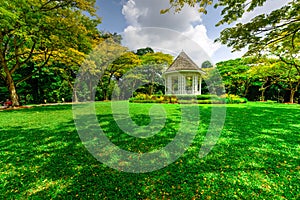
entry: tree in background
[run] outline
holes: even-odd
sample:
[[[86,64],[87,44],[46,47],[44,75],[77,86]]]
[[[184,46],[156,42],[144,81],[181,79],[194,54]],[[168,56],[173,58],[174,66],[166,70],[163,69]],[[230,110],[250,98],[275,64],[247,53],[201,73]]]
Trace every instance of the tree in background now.
[[[205,94],[207,93],[217,95],[222,95],[226,92],[224,83],[222,78],[217,68],[215,67],[211,67],[209,68],[205,68],[201,69],[206,73],[201,75],[203,79],[202,80],[202,93]]]
[[[72,62],[67,64],[57,63],[60,67],[56,67],[54,68],[57,73],[63,80],[63,87],[59,90],[65,92],[60,96],[64,96],[65,100],[71,101],[78,102],[77,88],[74,87],[79,86],[75,82],[76,76],[80,69],[85,72],[90,74],[86,74],[89,78],[96,77],[101,74],[103,74],[101,70],[105,70],[105,66],[102,66],[99,59],[96,54],[98,53],[103,56],[99,51],[99,49],[103,44],[102,49],[107,48],[115,52],[115,53],[120,52],[127,50],[126,48],[120,48],[117,50],[121,45],[122,36],[115,33],[100,33],[100,38],[96,42],[92,52],[86,57],[85,63],[80,62],[72,63]],[[90,66],[86,62],[90,59],[94,59],[94,60],[98,66],[98,71],[96,66]],[[91,79],[87,79],[89,82],[87,89],[90,88],[90,91],[94,90],[91,84],[97,84],[92,82],[91,83]],[[114,45],[117,48],[113,50],[110,46]],[[69,93],[74,94],[69,99]],[[90,96],[90,99],[95,98],[92,96]],[[96,97],[96,99],[102,99],[102,97],[100,98]],[[95,88],[98,90],[100,88]],[[103,51],[104,53],[107,51]]]
[[[164,89],[164,82],[162,76],[163,71],[172,63],[173,59],[171,55],[160,52],[155,52],[149,47],[146,48],[138,49],[136,53],[140,61],[140,65],[137,66],[133,69],[129,71],[121,78],[119,83],[121,92],[120,97],[122,99],[127,99],[131,96],[133,92],[136,93],[142,93],[146,94],[151,95],[155,93],[163,93]]]
[[[156,87],[162,86],[164,82],[162,76],[163,71],[168,67],[169,67],[173,60],[173,58],[171,55],[162,53],[163,52],[156,52],[154,53],[147,53],[141,56],[140,58],[142,62],[142,66],[144,69],[144,75],[147,80],[148,80],[148,85],[147,83],[146,87],[148,91],[147,94],[152,95],[154,92]]]
[[[101,84],[102,90],[102,92],[104,100],[108,100],[112,94],[112,89],[114,89],[114,85],[116,86],[124,74],[130,70],[131,69],[140,65],[142,63],[141,62],[138,56],[132,52],[125,52],[117,58],[109,65],[107,67],[102,78]],[[115,80],[117,82],[111,86],[111,85]]]
[[[76,81],[74,85],[74,96],[80,95],[83,99],[80,101],[93,100],[98,85],[102,89],[101,93],[106,93],[106,90],[109,85],[110,84],[106,83],[111,81],[107,79],[113,75],[112,71],[115,68],[111,67],[113,63],[116,60],[125,53],[126,53],[128,49],[115,42],[113,38],[102,39],[102,40],[93,50],[86,58],[80,67],[79,75],[77,76]],[[111,73],[108,72],[111,71]]]
[[[275,44],[269,45],[268,50],[273,57],[274,55],[279,58],[279,60],[283,63],[282,65],[285,70],[286,77],[286,81],[288,82],[290,93],[290,102],[293,103],[294,101],[294,97],[296,93],[298,90],[300,82],[300,39],[299,35],[295,34],[286,38]],[[291,38],[293,39],[288,39]]]
[[[220,73],[222,77],[222,82],[224,83],[227,93],[246,97],[252,100],[259,99],[262,101],[269,99],[277,99],[279,102],[279,90],[289,91],[289,96],[288,101],[293,103],[296,95],[299,88],[300,82],[299,72],[295,66],[287,63],[275,57],[262,56],[260,57],[249,57],[232,60],[225,61],[217,63],[217,68]],[[212,72],[208,71],[208,75]],[[251,94],[248,93],[251,91]],[[268,92],[268,95],[265,94]],[[295,61],[296,63],[299,61]]]
[[[202,63],[201,68],[212,68],[213,66],[211,62],[210,61],[206,61]]]
[[[95,0],[75,0],[65,1],[43,0],[39,1],[33,0],[20,0],[12,1],[4,0],[0,2],[1,17],[0,32],[0,77],[5,83],[8,89],[13,106],[17,106],[20,104],[16,89],[15,76],[18,70],[22,70],[22,78],[16,81],[21,82],[32,76],[44,67],[50,66],[53,60],[63,62],[78,61],[83,60],[85,53],[89,52],[98,36],[98,32],[96,26],[100,23],[100,19],[95,14]],[[89,13],[92,17],[88,17],[85,13]],[[33,70],[30,65],[34,64]]]
[[[248,75],[248,71],[251,67],[249,66],[252,64],[252,60],[249,58],[237,58],[239,59],[230,60],[217,63],[217,68],[221,76],[227,93],[231,94],[235,94],[241,96],[246,97],[251,83],[251,78],[249,74]]]
[[[148,47],[144,48],[137,49],[136,54],[136,55],[141,56],[142,56],[148,53],[154,53],[154,50],[152,48]]]
[[[260,99],[261,101],[265,101],[266,100],[265,95],[266,90],[276,84],[279,83],[280,79],[280,75],[281,71],[276,67],[277,65],[276,61],[277,62],[278,60],[265,57],[261,57],[260,59],[256,61],[248,72],[251,78],[251,82],[252,86],[258,86],[261,93]]]
[[[292,65],[286,64],[285,62],[279,61],[275,64],[275,70],[279,72],[280,76],[278,77],[280,78],[279,83],[281,87],[285,90],[289,91],[289,101],[290,103],[294,103],[295,97],[295,95],[299,88],[300,82],[300,78],[299,73],[296,68]]]

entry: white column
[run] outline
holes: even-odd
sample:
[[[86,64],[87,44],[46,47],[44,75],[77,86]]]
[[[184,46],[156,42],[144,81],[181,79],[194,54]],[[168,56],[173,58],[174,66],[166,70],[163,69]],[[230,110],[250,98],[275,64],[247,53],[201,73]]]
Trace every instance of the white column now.
[[[192,79],[192,94],[195,94],[195,76],[193,74]]]
[[[194,89],[194,94],[198,94],[198,76],[196,76],[198,75],[194,76],[194,84],[195,82]]]
[[[165,94],[167,94],[168,88],[168,84],[167,77],[165,77]]]
[[[182,94],[183,86],[182,76],[180,75],[179,74],[178,79],[180,82],[179,94]]]
[[[181,84],[182,86],[181,79],[180,75],[179,74],[178,77],[178,93],[176,94],[180,94],[181,88],[182,87]]]
[[[178,91],[177,89],[177,94],[180,93],[181,89],[181,83],[182,85],[180,75],[177,76],[178,82],[178,89],[177,87]]]
[[[182,90],[181,94],[185,94],[186,92],[185,93],[186,89],[186,78],[183,74],[182,77]]]
[[[178,94],[181,94],[182,88],[182,81],[180,73],[178,76]]]
[[[172,81],[171,76],[168,76],[167,81],[168,93],[169,95],[172,91]]]
[[[202,88],[202,77],[200,75],[199,82],[199,93],[201,96]]]
[[[173,93],[177,92],[179,89],[180,85],[179,80],[177,75],[176,79],[177,77],[177,91],[175,90],[173,90]],[[174,86],[175,85],[172,85],[172,89]]]

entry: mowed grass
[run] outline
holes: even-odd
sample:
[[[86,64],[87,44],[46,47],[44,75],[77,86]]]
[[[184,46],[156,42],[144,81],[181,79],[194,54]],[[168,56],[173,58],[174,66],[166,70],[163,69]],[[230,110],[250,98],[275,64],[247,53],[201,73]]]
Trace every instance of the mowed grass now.
[[[0,112],[0,199],[48,199],[52,198],[81,199],[91,198],[96,199],[300,199],[300,136],[299,131],[300,105],[249,103],[238,105],[226,105],[226,120],[220,138],[210,153],[205,158],[199,159],[199,152],[209,125],[212,105],[199,105],[200,125],[196,136],[188,150],[177,160],[165,168],[147,173],[128,173],[109,168],[95,159],[86,149],[79,137],[74,124],[71,105],[51,106]],[[179,127],[181,118],[180,105],[163,105],[167,117],[165,127],[156,135],[150,138],[141,139],[126,135],[118,126],[111,112],[110,102],[101,102],[96,104],[96,110],[99,123],[110,140],[115,144],[126,150],[136,152],[147,152],[164,146],[174,139]],[[135,122],[140,125],[146,125],[150,122],[149,111],[151,104],[130,104],[130,115]]]

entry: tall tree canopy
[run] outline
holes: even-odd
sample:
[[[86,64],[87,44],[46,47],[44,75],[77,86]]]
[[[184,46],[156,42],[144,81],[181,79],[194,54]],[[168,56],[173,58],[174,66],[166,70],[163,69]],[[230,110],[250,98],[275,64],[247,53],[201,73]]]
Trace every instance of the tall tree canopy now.
[[[233,27],[224,29],[217,41],[218,41],[231,47],[235,50],[239,50],[246,47],[249,49],[248,53],[255,53],[260,51],[269,45],[278,43],[284,40],[288,40],[290,43],[294,43],[295,39],[299,38],[300,26],[300,0],[292,0],[292,1],[278,9],[274,10],[269,14],[263,14],[256,16],[248,23],[236,23]],[[222,7],[222,19],[215,25],[230,24],[243,16],[244,13],[252,11],[266,2],[266,0],[241,0],[237,1],[227,0],[220,0],[216,1],[210,0],[169,0],[171,7],[161,11],[163,13],[168,12],[172,8],[174,8],[176,12],[180,12],[184,5],[195,6],[199,6],[199,12],[207,13],[206,6],[214,4],[215,7]]]
[[[19,106],[19,101],[15,85],[15,79],[14,74],[23,67],[23,73],[29,64],[34,64],[36,68],[46,67],[53,60],[63,62],[79,62],[83,60],[85,53],[89,52],[94,42],[97,38],[98,33],[96,26],[100,23],[100,19],[95,15],[95,0],[70,0],[66,1],[46,0],[2,0],[0,3],[0,16],[1,20],[0,27],[0,78],[6,83],[12,101],[14,106]],[[23,80],[33,75],[32,69],[28,67],[27,74],[22,76]]]
[[[154,50],[152,48],[148,47],[144,48],[142,48],[137,50],[136,54],[139,56],[141,56],[148,53],[154,53]]]
[[[252,61],[248,58],[237,58],[239,59],[230,60],[217,63],[217,69],[222,77],[222,80],[227,91],[227,92],[239,95],[244,97],[247,95],[251,80],[248,71],[251,67],[249,66]]]
[[[146,94],[151,95],[157,92],[159,93],[164,90],[162,74],[165,69],[171,64],[173,60],[173,56],[159,52],[155,52],[150,47],[139,49],[136,51],[142,53],[138,57],[141,63],[133,69],[124,74],[120,83],[121,93],[121,99],[128,99],[132,94],[132,92],[138,93],[142,93]]]
[[[292,103],[296,100],[299,100],[300,74],[296,66],[299,64],[297,60],[285,60],[284,58],[280,59],[276,57],[272,57],[265,55],[266,56],[254,57],[246,57],[220,62],[216,64],[217,68],[205,69],[209,77],[213,76],[212,72],[216,70],[220,73],[227,94],[233,94],[245,97],[251,100],[262,100],[260,101],[272,100],[283,101]]]

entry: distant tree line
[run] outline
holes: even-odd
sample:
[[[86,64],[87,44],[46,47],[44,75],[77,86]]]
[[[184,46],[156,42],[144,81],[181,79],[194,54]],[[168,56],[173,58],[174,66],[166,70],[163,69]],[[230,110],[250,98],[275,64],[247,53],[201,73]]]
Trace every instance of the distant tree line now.
[[[215,68],[209,68],[205,69],[208,73],[205,80],[209,80],[214,78],[217,71],[221,76],[221,82],[216,81],[209,85],[204,80],[204,92],[208,92],[209,87],[213,87],[217,88],[220,83],[224,84],[226,93],[238,95],[252,101],[264,101],[271,100],[281,102],[292,102],[290,103],[298,102],[300,94],[299,89],[300,81],[299,72],[295,64],[273,57],[262,56],[260,57],[245,57],[221,62],[217,63]],[[294,60],[294,63],[300,62],[298,60]]]
[[[65,102],[89,100],[111,100],[113,91],[119,91],[119,98],[129,98],[128,94],[122,93],[128,91],[128,88],[118,88],[118,84],[121,87],[133,87],[138,86],[137,90],[131,92],[149,94],[160,93],[164,93],[164,87],[162,83],[162,73],[171,63],[174,58],[170,55],[155,51],[149,47],[144,48],[134,51],[130,51],[120,44],[120,36],[115,34],[110,34],[106,33],[103,37],[103,41],[99,43],[80,65],[76,65],[57,62],[54,62],[50,65],[38,68],[35,68],[34,63],[30,63],[22,70],[18,70],[14,75],[15,80],[19,80],[29,71],[34,71],[34,74],[23,81],[16,83],[16,91],[18,91],[18,98],[21,104],[51,103],[56,102]],[[0,95],[3,100],[10,98],[8,89],[5,85],[5,81],[0,81]],[[77,77],[80,70],[81,72],[82,77]],[[114,56],[108,54],[107,51],[110,51]],[[76,84],[76,79],[80,84]]]

